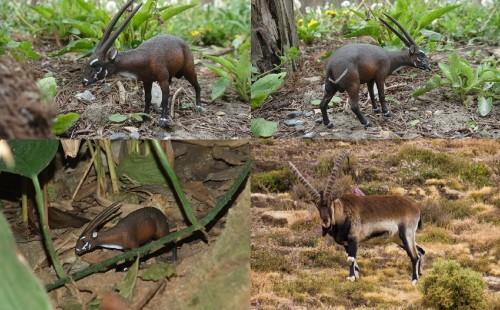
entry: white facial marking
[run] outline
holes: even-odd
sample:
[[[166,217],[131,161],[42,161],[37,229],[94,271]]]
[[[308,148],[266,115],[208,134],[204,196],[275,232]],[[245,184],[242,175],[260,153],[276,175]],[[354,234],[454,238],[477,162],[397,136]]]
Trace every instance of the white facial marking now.
[[[93,238],[96,238],[97,236],[97,232],[93,232],[92,235]]]
[[[104,78],[106,78],[108,74],[108,70],[106,68]]]
[[[91,66],[97,62],[98,62],[98,58],[94,59],[88,64]]]
[[[100,74],[102,72],[103,68],[101,66],[99,70],[96,74]]]

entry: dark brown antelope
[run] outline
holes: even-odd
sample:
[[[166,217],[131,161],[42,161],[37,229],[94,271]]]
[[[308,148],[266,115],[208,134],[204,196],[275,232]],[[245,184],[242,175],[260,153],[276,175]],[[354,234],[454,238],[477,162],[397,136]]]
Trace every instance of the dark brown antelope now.
[[[94,250],[97,248],[102,248],[123,250],[136,248],[152,240],[161,238],[169,233],[169,227],[166,216],[157,208],[149,207],[139,209],[132,212],[122,219],[113,227],[105,231],[98,231],[103,225],[117,215],[120,207],[120,203],[113,203],[93,219],[82,232],[76,243],[75,251],[78,256]],[[176,248],[174,244],[173,251],[173,257],[176,258]]]
[[[403,43],[408,47],[400,51],[389,51],[379,46],[368,44],[348,44],[335,51],[326,64],[325,94],[320,104],[322,119],[317,120],[329,128],[334,127],[327,116],[327,105],[337,91],[347,91],[351,109],[365,128],[371,126],[370,122],[365,118],[359,107],[359,98],[360,84],[367,84],[373,110],[376,114],[382,112],[384,117],[390,117],[391,114],[386,104],[384,90],[384,80],[400,67],[409,66],[430,71],[430,67],[426,56],[406,30],[391,16],[385,14],[401,31],[399,32],[380,17],[381,22],[400,38]],[[382,110],[378,106],[376,102],[373,88],[376,83],[378,95]]]
[[[402,247],[410,258],[412,265],[412,284],[415,285],[421,273],[421,261],[425,251],[416,244],[415,237],[416,231],[420,223],[420,207],[410,199],[402,196],[392,195],[375,195],[361,196],[349,193],[342,194],[338,198],[333,194],[337,178],[343,162],[347,157],[348,153],[343,153],[335,160],[335,164],[324,191],[319,191],[313,187],[291,162],[289,162],[291,169],[310,194],[319,212],[322,224],[323,235],[330,234],[338,244],[344,246],[350,265],[348,279],[352,281],[359,278],[359,267],[355,261],[359,242],[375,237],[384,235],[393,236],[397,234],[402,243]]]
[[[119,27],[112,33],[113,28],[126,9],[131,6],[134,0],[129,0],[112,19],[96,48],[87,67],[83,84],[87,86],[114,74],[118,73],[128,77],[135,78],[143,83],[145,96],[145,113],[149,113],[152,98],[151,94],[153,82],[157,81],[162,91],[161,114],[159,124],[163,128],[171,125],[169,113],[170,109],[168,100],[170,83],[173,77],[179,78],[184,77],[194,87],[196,96],[196,107],[199,112],[203,111],[201,104],[201,90],[197,80],[192,52],[187,44],[177,37],[165,35],[158,35],[146,41],[135,49],[122,52],[118,52],[115,48],[111,48],[114,42],[143,4],[138,5]]]

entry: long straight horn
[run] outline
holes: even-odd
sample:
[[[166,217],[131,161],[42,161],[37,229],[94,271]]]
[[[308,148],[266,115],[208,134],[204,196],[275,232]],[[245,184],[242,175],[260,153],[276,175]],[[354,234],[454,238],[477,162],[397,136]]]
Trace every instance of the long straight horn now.
[[[324,199],[330,199],[332,195],[335,184],[340,172],[343,162],[348,158],[349,152],[345,151],[338,155],[334,162],[334,166],[333,167],[329,178],[325,187],[324,195]]]
[[[402,35],[398,32],[390,25],[384,20],[381,18],[378,19],[395,34],[399,37],[402,42],[408,47],[410,47],[411,43]]]
[[[320,203],[321,199],[319,192],[313,187],[310,183],[299,171],[292,162],[289,161],[288,163],[292,170],[292,171],[298,179],[305,187],[308,192],[313,198],[315,203],[318,204]]]
[[[383,14],[390,19],[403,33],[410,44],[416,45],[415,41],[413,39],[403,26],[395,19],[391,16],[385,13]]]
[[[119,209],[121,205],[121,202],[114,202],[104,210],[95,217],[92,221],[88,223],[86,227],[83,231],[81,235],[85,235],[93,231],[100,225],[107,221],[113,216],[114,216]]]
[[[135,0],[129,0],[119,11],[113,18],[108,25],[105,31],[103,36],[97,46],[96,49],[97,50],[106,42],[110,35],[114,27],[119,19],[123,14],[125,11]]]

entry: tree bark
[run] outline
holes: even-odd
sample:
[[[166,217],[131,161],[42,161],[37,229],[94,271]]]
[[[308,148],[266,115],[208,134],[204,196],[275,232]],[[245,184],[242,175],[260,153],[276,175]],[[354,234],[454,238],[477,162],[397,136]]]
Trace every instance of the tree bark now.
[[[295,21],[293,5],[293,0],[251,0],[252,10],[251,20],[252,24],[252,64],[259,69],[260,72],[266,72],[275,68],[275,66],[280,64],[280,56],[284,55],[285,51],[292,47],[298,47],[298,38],[295,25]],[[287,63],[285,69],[289,72],[297,70],[297,63],[294,61]]]

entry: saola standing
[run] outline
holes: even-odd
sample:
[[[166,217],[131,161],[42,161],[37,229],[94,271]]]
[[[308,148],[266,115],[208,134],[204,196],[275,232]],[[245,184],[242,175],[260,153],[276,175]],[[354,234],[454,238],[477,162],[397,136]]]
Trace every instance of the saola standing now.
[[[366,127],[371,125],[361,112],[359,106],[359,97],[360,85],[367,83],[373,110],[376,114],[382,112],[385,117],[389,117],[391,114],[386,104],[384,90],[384,80],[397,69],[401,67],[408,66],[430,71],[430,68],[427,57],[404,28],[393,18],[385,13],[388,18],[398,26],[402,33],[399,32],[391,26],[384,20],[380,19],[382,23],[398,36],[408,48],[400,51],[389,51],[379,46],[368,44],[349,44],[342,47],[335,51],[326,64],[325,94],[320,104],[323,124],[329,128],[334,127],[327,116],[327,108],[328,104],[337,91],[347,91],[351,108],[354,113],[362,124]],[[376,102],[373,88],[376,83],[378,94],[382,110],[381,111]]]
[[[126,9],[131,6],[134,0],[129,0],[112,19],[96,48],[87,67],[86,77],[82,80],[85,86],[89,85],[117,73],[135,78],[143,82],[145,97],[145,114],[150,112],[152,84],[157,81],[162,91],[161,114],[159,124],[163,128],[171,125],[169,114],[170,109],[168,100],[170,83],[173,77],[180,78],[184,76],[195,89],[197,110],[202,112],[201,101],[201,89],[198,83],[192,52],[187,44],[175,36],[159,35],[148,40],[135,49],[120,52],[111,47],[116,39],[143,4],[139,4],[120,26],[112,33],[113,28]]]

